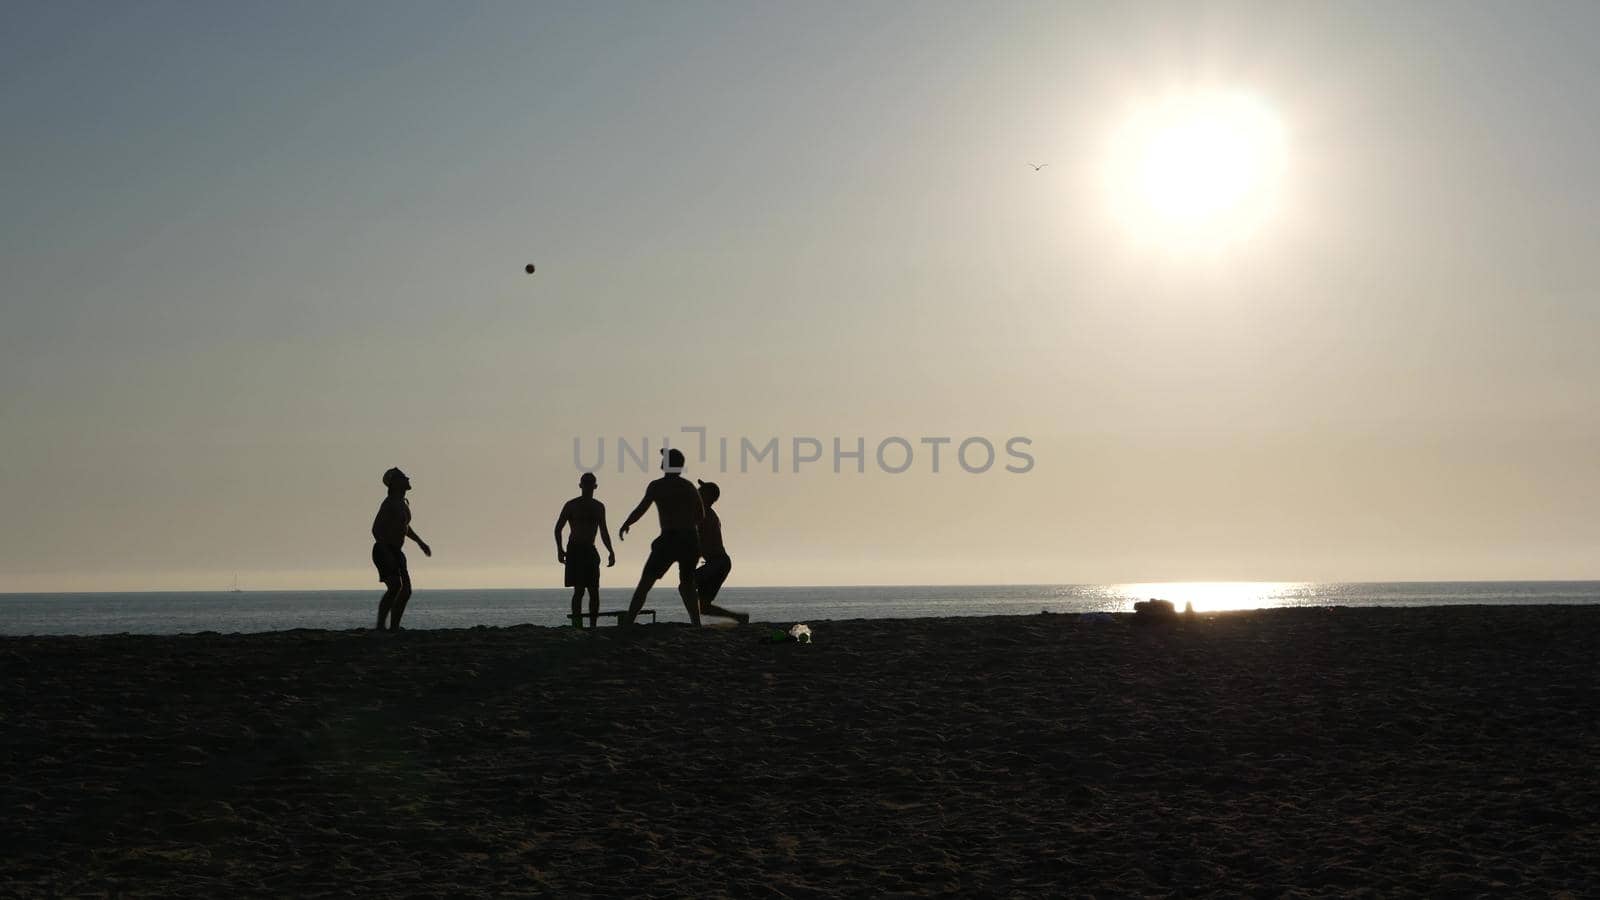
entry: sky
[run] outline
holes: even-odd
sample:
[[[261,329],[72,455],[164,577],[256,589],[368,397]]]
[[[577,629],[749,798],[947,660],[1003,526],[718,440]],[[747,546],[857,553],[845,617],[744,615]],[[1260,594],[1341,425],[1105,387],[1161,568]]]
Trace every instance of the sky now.
[[[607,444],[599,491],[614,533],[654,473],[616,463],[619,438],[654,455],[665,436],[691,448],[688,476],[716,480],[735,585],[1595,579],[1600,510],[1600,254],[1598,6],[1590,3],[941,4],[87,3],[53,1],[0,6],[0,591],[352,588],[377,588],[368,530],[390,465],[410,473],[415,527],[436,552],[411,564],[417,587],[559,587],[552,526],[586,459]],[[1246,227],[1218,219],[1183,240],[1128,204],[1126,125],[1171,97],[1246,96],[1271,115],[1281,155]],[[628,535],[603,587],[632,584],[654,532],[653,514]],[[968,473],[951,455],[972,437],[996,447],[994,465]],[[913,450],[906,472],[886,472],[874,450],[896,436]],[[738,446],[777,438],[780,458],[739,471]],[[823,458],[794,468],[795,439],[817,438]],[[700,462],[688,427],[705,428],[712,452]],[[867,454],[833,467],[832,441]],[[722,436],[735,448],[725,473],[715,451]]]

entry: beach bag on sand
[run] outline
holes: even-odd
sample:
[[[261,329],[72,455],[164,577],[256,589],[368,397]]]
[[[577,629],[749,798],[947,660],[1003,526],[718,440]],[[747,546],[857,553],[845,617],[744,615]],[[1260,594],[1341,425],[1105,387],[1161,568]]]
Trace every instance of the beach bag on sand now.
[[[1158,599],[1153,599],[1146,601],[1134,603],[1136,619],[1146,621],[1170,619],[1176,617],[1176,610],[1174,604],[1169,601]]]

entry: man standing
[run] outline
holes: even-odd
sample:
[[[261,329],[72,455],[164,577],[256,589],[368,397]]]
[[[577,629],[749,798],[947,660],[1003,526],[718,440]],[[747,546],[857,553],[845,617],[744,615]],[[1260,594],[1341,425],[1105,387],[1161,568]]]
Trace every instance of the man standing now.
[[[619,531],[619,538],[624,540],[630,526],[643,516],[654,502],[657,509],[661,533],[654,541],[629,607],[620,624],[631,625],[644,605],[649,589],[676,563],[679,573],[679,592],[693,625],[700,626],[699,599],[695,588],[694,573],[699,556],[698,528],[705,515],[699,493],[681,474],[685,458],[679,449],[663,450],[663,476],[651,482],[638,506],[629,515]]]
[[[705,513],[699,528],[700,548],[706,563],[695,572],[696,586],[701,605],[701,614],[733,619],[740,624],[749,622],[749,614],[735,612],[713,605],[717,594],[732,569],[731,560],[723,543],[720,517],[713,508],[720,495],[719,486],[712,482],[697,481]]]
[[[372,560],[378,571],[379,580],[385,584],[387,590],[380,601],[376,629],[383,632],[387,619],[390,630],[400,630],[400,621],[413,590],[402,545],[407,537],[416,542],[426,556],[431,557],[431,548],[410,528],[411,512],[405,494],[412,488],[408,478],[399,468],[391,468],[382,475],[382,482],[388,490],[388,496],[382,501],[371,529],[374,540]]]
[[[615,565],[615,557],[605,519],[605,506],[593,496],[597,485],[597,477],[591,472],[584,472],[579,481],[581,496],[571,499],[563,506],[554,530],[558,559],[565,567],[565,585],[574,588],[571,605],[572,626],[581,628],[581,601],[585,590],[589,592],[591,629],[597,627],[599,607],[598,589],[600,572],[600,558],[594,544],[597,530],[608,551],[607,567]],[[562,528],[570,524],[568,543],[563,551]]]

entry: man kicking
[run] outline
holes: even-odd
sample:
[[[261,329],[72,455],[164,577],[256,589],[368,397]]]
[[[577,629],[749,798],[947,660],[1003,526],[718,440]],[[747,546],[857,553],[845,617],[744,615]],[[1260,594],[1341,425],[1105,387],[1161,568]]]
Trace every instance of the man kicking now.
[[[705,514],[699,527],[700,549],[706,563],[696,570],[695,578],[701,614],[733,619],[742,625],[750,621],[747,613],[734,612],[714,605],[715,596],[731,571],[732,565],[723,543],[720,518],[713,508],[720,495],[719,486],[711,482],[697,481]]]
[[[597,530],[606,547],[608,555],[607,567],[615,565],[615,557],[605,519],[605,505],[593,497],[598,480],[592,472],[585,472],[580,478],[579,485],[582,495],[565,502],[554,529],[558,560],[565,566],[565,585],[574,588],[571,604],[571,621],[574,627],[582,628],[581,601],[585,590],[589,595],[590,627],[597,627],[599,604],[598,592],[600,572],[600,557],[594,545]],[[570,524],[569,540],[563,550],[562,529]]]
[[[385,584],[387,590],[380,601],[376,629],[384,631],[387,619],[389,630],[397,631],[412,590],[403,544],[407,537],[416,542],[426,556],[431,556],[431,548],[410,528],[411,512],[405,494],[411,487],[408,477],[399,468],[391,468],[382,475],[382,482],[389,491],[376,514],[371,530],[374,540],[371,559],[378,571],[379,580]]]
[[[705,515],[700,494],[681,474],[684,467],[684,456],[679,449],[663,450],[663,476],[651,482],[638,506],[632,511],[619,530],[619,538],[624,540],[630,526],[640,519],[654,502],[657,509],[661,533],[653,542],[628,610],[620,619],[619,624],[631,625],[644,605],[649,590],[676,562],[679,572],[679,592],[693,625],[700,626],[700,610],[694,575],[699,556],[698,528]]]

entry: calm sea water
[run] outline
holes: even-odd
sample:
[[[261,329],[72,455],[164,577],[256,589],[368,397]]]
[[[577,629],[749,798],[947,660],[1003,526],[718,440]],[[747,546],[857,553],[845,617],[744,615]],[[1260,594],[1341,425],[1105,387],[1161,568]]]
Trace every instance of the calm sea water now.
[[[1600,604],[1600,581],[1580,582],[1220,583],[1215,582],[1073,586],[1015,586],[726,588],[719,596],[719,605],[749,612],[756,621],[786,623],[865,618],[896,618],[1130,611],[1135,600],[1157,596],[1204,611],[1269,607]],[[344,629],[371,626],[381,591],[330,591],[49,594],[0,594],[0,634],[171,634],[203,631],[250,632],[295,628]],[[411,598],[404,624],[413,629],[565,624],[571,593],[566,589],[420,590]],[[652,593],[649,605],[663,622],[688,620],[674,589],[663,585]],[[603,593],[602,609],[625,606],[628,592],[615,589]]]

